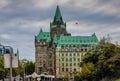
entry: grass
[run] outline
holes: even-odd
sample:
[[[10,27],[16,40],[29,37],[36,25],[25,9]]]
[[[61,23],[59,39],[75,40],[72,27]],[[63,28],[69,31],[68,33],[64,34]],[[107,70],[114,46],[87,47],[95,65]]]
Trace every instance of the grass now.
[[[114,80],[116,81],[120,81],[120,79],[116,79],[118,80]]]

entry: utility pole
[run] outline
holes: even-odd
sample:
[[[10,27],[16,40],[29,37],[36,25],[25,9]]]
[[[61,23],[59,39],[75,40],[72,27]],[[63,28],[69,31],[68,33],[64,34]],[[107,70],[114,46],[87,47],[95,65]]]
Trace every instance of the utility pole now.
[[[14,81],[12,79],[12,51],[10,54],[10,81]]]
[[[5,46],[2,48],[4,52],[4,68],[10,68],[10,80],[8,81],[13,81],[12,76],[12,68],[17,68],[18,66],[18,56],[15,56],[13,52],[13,48],[10,46]]]

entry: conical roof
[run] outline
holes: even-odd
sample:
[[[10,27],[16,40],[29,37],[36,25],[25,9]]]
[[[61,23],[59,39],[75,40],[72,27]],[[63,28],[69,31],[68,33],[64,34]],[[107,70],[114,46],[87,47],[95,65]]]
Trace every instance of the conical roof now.
[[[55,16],[56,19],[60,19],[61,18],[61,14],[59,6],[57,5]]]
[[[40,28],[39,34],[43,32],[42,28]]]

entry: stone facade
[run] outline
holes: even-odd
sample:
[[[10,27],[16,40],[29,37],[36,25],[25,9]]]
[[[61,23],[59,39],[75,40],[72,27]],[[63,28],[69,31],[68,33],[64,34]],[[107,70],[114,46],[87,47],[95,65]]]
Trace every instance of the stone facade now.
[[[65,75],[69,73],[71,76],[72,78],[73,76],[73,74],[80,70],[80,65],[82,56],[90,49],[95,45],[97,44],[98,40],[95,34],[94,34],[90,36],[71,36],[71,34],[67,32],[66,27],[66,23],[64,22],[63,21],[60,11],[59,6],[57,6],[56,11],[53,22],[50,23],[50,32],[43,32],[41,28],[40,31],[38,35],[36,36],[35,37],[35,68],[35,72],[39,74],[43,73],[46,74],[51,74],[56,76],[56,78],[61,78],[65,76]]]

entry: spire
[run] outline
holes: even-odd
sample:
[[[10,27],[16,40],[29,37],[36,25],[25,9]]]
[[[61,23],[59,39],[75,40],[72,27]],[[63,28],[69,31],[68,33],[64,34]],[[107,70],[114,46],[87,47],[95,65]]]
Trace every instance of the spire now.
[[[42,31],[43,32],[42,28],[40,28],[40,30],[39,35]]]
[[[58,4],[57,6],[55,16],[55,18],[59,20],[61,18],[61,14]]]
[[[95,40],[98,42],[98,39],[95,33],[93,33],[92,36],[94,39]]]
[[[96,37],[96,34],[94,33],[93,32],[92,36]]]

